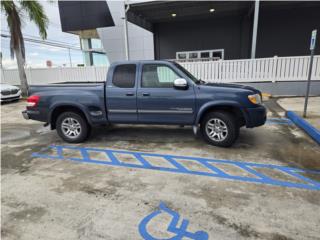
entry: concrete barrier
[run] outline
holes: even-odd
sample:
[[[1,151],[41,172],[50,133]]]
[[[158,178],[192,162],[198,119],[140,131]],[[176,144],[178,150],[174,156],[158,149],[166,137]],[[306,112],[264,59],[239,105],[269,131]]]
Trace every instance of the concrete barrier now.
[[[320,144],[320,131],[305,120],[293,111],[287,111],[286,114],[286,116],[300,128],[303,130],[312,138],[319,144]]]

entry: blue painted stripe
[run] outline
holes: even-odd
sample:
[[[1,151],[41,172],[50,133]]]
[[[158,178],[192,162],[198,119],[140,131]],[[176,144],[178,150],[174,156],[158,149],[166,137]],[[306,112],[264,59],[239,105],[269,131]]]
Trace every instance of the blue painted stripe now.
[[[271,125],[275,124],[284,125],[293,125],[293,123],[290,119],[286,118],[268,118],[266,122],[266,124],[270,124]]]
[[[142,154],[136,153],[132,154],[134,155],[134,157],[140,161],[144,167],[146,167],[150,168],[153,166],[140,155]]]
[[[291,170],[287,171],[289,170],[281,170],[288,174],[303,181],[306,181],[315,185],[319,187],[320,187],[320,182],[318,182],[314,180],[308,178],[298,173]]]
[[[255,163],[230,160],[222,159],[214,159],[193,157],[185,156],[171,155],[152,153],[140,152],[136,152],[124,150],[104,149],[96,148],[84,147],[68,146],[52,145],[48,148],[56,149],[55,148],[71,149],[72,150],[85,149],[86,151],[103,152],[121,153],[126,154],[130,153],[133,154],[138,153],[144,156],[159,157],[167,157],[185,160],[195,160],[211,162],[216,163],[228,163],[232,164],[237,163],[244,163],[248,166],[256,167],[273,168],[281,168],[289,170],[306,172],[309,173],[316,174],[320,174],[320,169],[318,170],[312,170],[300,169],[286,166],[282,166],[271,164]],[[58,156],[58,158],[64,159],[63,156]],[[39,153],[35,153],[33,154],[37,154]]]
[[[69,146],[51,146],[50,148],[57,151],[58,156],[54,155],[54,156],[42,153],[33,153],[32,156],[36,157],[52,159],[62,159],[71,160],[79,162],[99,164],[105,165],[126,167],[142,169],[150,169],[174,173],[180,173],[204,176],[216,177],[231,180],[235,180],[247,182],[273,185],[278,186],[298,188],[314,190],[320,190],[320,183],[307,177],[300,175],[304,173],[320,174],[320,170],[307,170],[283,166],[269,164],[265,164],[235,161],[231,160],[223,160],[202,158],[194,157],[180,156],[160,154],[128,151],[119,150],[88,148]],[[264,175],[257,170],[260,168],[265,168],[283,171],[285,173],[289,174],[293,177],[303,181],[303,183],[299,183],[281,180]],[[255,176],[251,177],[228,174],[219,168],[219,164],[227,163],[240,168]],[[163,167],[155,167],[144,158],[146,156],[159,157],[171,164],[173,168]],[[194,171],[187,168],[181,163],[176,160],[180,159],[195,162],[208,168],[208,171]],[[116,153],[130,154],[142,163],[141,164],[123,163],[117,159]],[[109,157],[110,161],[94,160],[88,156],[90,151],[97,152],[105,152]],[[82,159],[78,158],[68,157],[63,154],[63,149],[73,149],[86,154],[82,154]],[[214,166],[209,163],[215,163],[215,166]]]
[[[312,138],[319,144],[320,144],[320,130],[319,130],[313,126],[308,122],[301,117],[299,115],[292,111],[287,111],[286,113],[287,117],[299,127],[302,129]]]
[[[172,157],[168,156],[164,156],[164,158],[168,161],[174,166],[178,169],[183,172],[188,172],[189,170],[185,168],[185,167],[173,159]]]
[[[148,228],[149,223],[152,219],[161,214],[164,213],[171,216],[171,221],[168,225],[166,231],[167,232],[171,232],[173,236],[169,238],[165,238],[168,240],[179,240],[189,238],[187,239],[200,240],[207,240],[209,237],[208,233],[204,231],[201,231],[191,232],[187,230],[189,224],[189,220],[183,218],[179,227],[180,217],[180,216],[178,212],[174,211],[167,207],[166,206],[165,204],[161,202],[158,209],[145,217],[142,220],[139,224],[139,232],[143,239],[148,240],[159,240],[159,238],[157,238],[153,237],[151,233],[149,233]]]
[[[271,121],[286,122],[291,122],[291,120],[287,118],[274,118],[268,117],[267,119]]]
[[[239,163],[235,163],[235,165],[236,165],[240,168],[258,177],[259,177],[265,181],[271,180],[270,179],[270,178],[263,174],[245,165],[247,164],[243,163],[237,162]]]
[[[57,154],[58,156],[62,156],[63,154],[62,150],[62,146],[55,146],[56,148]],[[53,148],[51,145],[50,148]]]

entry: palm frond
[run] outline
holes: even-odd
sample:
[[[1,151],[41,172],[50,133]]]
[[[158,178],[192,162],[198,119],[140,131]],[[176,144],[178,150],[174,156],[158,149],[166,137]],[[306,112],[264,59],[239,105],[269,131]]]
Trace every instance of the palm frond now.
[[[12,1],[1,1],[1,9],[5,11],[4,12],[7,18],[7,21],[10,32],[10,54],[12,59],[14,56],[14,50],[19,49],[20,49],[23,57],[23,59],[25,59],[25,55],[24,46],[23,36],[21,30],[21,20],[19,12],[15,3],[11,0]]]
[[[4,12],[5,14],[10,11],[12,10],[14,4],[12,0],[8,1],[1,1],[1,8]]]
[[[47,35],[47,31],[46,30],[48,26],[48,22],[49,22],[48,18],[45,13],[42,5],[37,1],[28,1],[24,0],[20,2],[22,9],[26,11],[31,21],[33,21],[37,26],[39,30],[39,35],[43,38],[41,39],[46,39]]]

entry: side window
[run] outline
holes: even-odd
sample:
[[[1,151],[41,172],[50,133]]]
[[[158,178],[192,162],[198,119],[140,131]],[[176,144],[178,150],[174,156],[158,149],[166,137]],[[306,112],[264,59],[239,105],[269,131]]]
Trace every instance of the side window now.
[[[142,81],[141,86],[145,88],[169,88],[173,87],[173,83],[176,79],[180,78],[172,69],[167,66],[161,65],[151,64],[147,64],[143,66],[142,75]]]
[[[112,82],[114,86],[121,88],[132,88],[135,86],[136,66],[135,64],[125,64],[127,65],[122,65],[116,66],[114,71],[113,73],[113,77]]]

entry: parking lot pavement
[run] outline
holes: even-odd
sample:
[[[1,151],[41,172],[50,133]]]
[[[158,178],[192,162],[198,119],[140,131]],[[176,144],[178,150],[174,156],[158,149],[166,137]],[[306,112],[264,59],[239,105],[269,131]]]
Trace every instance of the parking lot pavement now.
[[[67,144],[60,140],[55,131],[50,131],[38,122],[24,120],[20,114],[24,107],[24,102],[1,105],[2,191],[2,239],[144,239],[184,236],[188,239],[282,239],[320,239],[320,178],[318,173],[308,171],[320,169],[320,147],[286,119],[280,119],[278,113],[282,110],[272,98],[267,104],[269,111],[269,120],[265,126],[254,129],[242,129],[239,140],[234,147],[226,149],[209,146],[200,139],[194,137],[191,128],[170,126],[117,126],[95,129],[90,139],[86,143],[75,145]],[[288,183],[281,186],[274,184],[280,182]],[[262,175],[268,177],[258,178]]]

